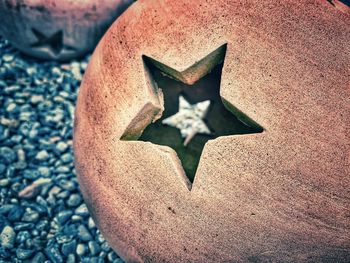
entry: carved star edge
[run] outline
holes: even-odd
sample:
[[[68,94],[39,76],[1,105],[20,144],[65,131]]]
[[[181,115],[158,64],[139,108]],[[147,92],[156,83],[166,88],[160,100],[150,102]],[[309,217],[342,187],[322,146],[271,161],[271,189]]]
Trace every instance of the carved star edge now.
[[[149,68],[150,65],[154,66],[167,76],[181,82],[190,85],[194,84],[198,80],[202,78],[218,65],[224,62],[227,48],[227,43],[225,43],[191,66],[183,71],[180,72],[148,56],[144,55],[142,57],[145,73],[148,84],[148,91],[151,86],[151,92],[156,100],[153,106],[153,109],[149,109],[149,105],[145,105],[132,120],[120,138],[120,140],[127,141],[138,141],[138,139],[142,134],[146,127],[161,118],[164,107],[164,103],[162,100],[162,90],[158,86],[156,82],[153,78],[152,74]],[[224,98],[220,97],[226,109],[230,112],[246,125],[259,130],[258,134],[263,131],[263,127],[249,117]],[[178,170],[181,176],[185,180],[185,184],[190,192],[191,191],[193,183],[191,183],[182,166],[179,156],[178,160],[182,169]],[[175,150],[168,146],[175,154],[177,157],[177,154]],[[155,111],[156,106],[160,106]],[[236,136],[234,134],[227,136]],[[177,163],[174,167],[178,167]]]
[[[64,44],[64,34],[62,30],[59,30],[49,36],[46,35],[38,30],[34,28],[32,28],[32,32],[35,37],[37,41],[31,44],[30,47],[35,48],[34,49],[49,53],[51,57],[55,58],[59,56],[62,52],[66,51],[70,52],[71,51],[76,51],[76,48]]]

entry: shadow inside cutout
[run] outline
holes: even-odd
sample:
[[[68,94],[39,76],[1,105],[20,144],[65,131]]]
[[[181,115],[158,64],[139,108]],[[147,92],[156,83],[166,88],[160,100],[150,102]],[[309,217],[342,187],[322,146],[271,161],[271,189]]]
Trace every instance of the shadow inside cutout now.
[[[153,143],[170,147],[175,150],[181,162],[187,176],[192,183],[194,179],[204,145],[208,140],[223,136],[238,134],[249,134],[262,132],[263,128],[256,123],[250,122],[249,118],[241,118],[245,115],[229,105],[226,101],[224,106],[220,93],[220,86],[223,63],[221,63],[212,69],[212,71],[200,79],[191,86],[173,79],[165,74],[151,63],[146,61],[147,66],[151,74],[153,79],[157,84],[158,88],[162,89],[164,96],[164,111],[160,119],[146,127],[139,139],[141,141],[148,141]],[[187,146],[183,146],[184,140],[181,136],[179,129],[162,124],[163,120],[175,114],[179,111],[179,96],[182,95],[191,105],[206,100],[210,100],[210,107],[204,119],[204,121],[211,131],[211,135],[198,134],[194,136]],[[244,122],[240,121],[236,116],[240,117]]]

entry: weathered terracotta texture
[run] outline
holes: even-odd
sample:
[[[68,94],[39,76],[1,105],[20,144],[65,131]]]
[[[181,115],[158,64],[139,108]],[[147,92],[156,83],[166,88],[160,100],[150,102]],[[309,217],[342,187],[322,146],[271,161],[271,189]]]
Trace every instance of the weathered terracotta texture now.
[[[154,1],[140,0],[115,22],[99,44],[92,57],[80,90],[75,121],[74,145],[77,171],[82,192],[97,224],[112,247],[128,262],[350,262],[350,195],[350,137],[350,13],[345,9],[340,10],[327,1],[284,0],[248,1],[218,0],[208,1],[164,0]],[[162,111],[162,98],[143,62],[143,55],[160,62],[159,66],[172,75],[189,83],[194,82],[217,64],[219,55],[207,56],[227,42],[227,48],[222,74],[221,94],[224,99],[263,127],[264,133],[222,137],[209,141],[205,146],[191,191],[187,179],[181,171],[181,164],[172,149],[146,142],[119,140],[123,136],[137,137],[152,119],[156,119]]]
[[[12,44],[25,53],[29,55],[44,59],[67,60],[77,57],[92,51],[104,33],[110,25],[134,0],[62,0],[58,1],[52,0],[0,0],[0,15],[1,19],[0,28],[0,34],[9,40]]]

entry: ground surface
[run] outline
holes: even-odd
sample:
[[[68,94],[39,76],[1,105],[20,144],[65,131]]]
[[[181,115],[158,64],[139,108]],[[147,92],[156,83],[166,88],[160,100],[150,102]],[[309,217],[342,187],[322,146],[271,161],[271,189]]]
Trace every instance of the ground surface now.
[[[72,127],[74,115],[74,107],[78,89],[83,72],[87,64],[88,58],[65,64],[38,61],[22,55],[4,40],[0,38],[0,262],[52,262],[123,262],[120,258],[114,253],[97,229],[87,210],[79,190],[74,169],[72,147]]]

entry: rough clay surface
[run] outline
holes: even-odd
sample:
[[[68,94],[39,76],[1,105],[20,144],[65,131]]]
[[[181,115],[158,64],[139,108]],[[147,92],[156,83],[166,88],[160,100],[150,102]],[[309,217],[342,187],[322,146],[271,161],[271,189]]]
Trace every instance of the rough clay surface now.
[[[234,262],[241,261],[264,262],[277,261],[281,262],[330,261],[345,262],[350,260],[349,182],[350,146],[349,134],[350,124],[350,14],[347,9],[340,10],[327,1],[234,1],[230,0],[200,1],[141,1],[136,3],[114,23],[97,48],[90,62],[80,90],[76,114],[74,143],[77,168],[82,191],[95,220],[112,247],[128,262]],[[135,123],[133,132],[140,133],[146,124],[161,111],[162,101],[152,89],[142,61],[143,54],[181,72],[226,43],[227,49],[222,75],[221,92],[223,98],[264,127],[264,132],[260,134],[222,137],[208,142],[205,146],[191,192],[186,186],[186,180],[179,172],[179,162],[173,149],[139,141],[123,141],[119,139],[131,123]]]
[[[29,55],[44,59],[67,60],[81,56],[92,50],[110,25],[134,0],[62,0],[58,1],[52,0],[0,0],[0,15],[1,19],[0,28],[0,34],[9,40],[12,44],[25,53]],[[63,31],[63,41],[65,46],[70,47],[57,54],[53,54],[44,48],[41,49],[31,46],[38,41],[37,36],[33,33],[33,29],[38,31],[45,36],[49,37],[60,31]]]

